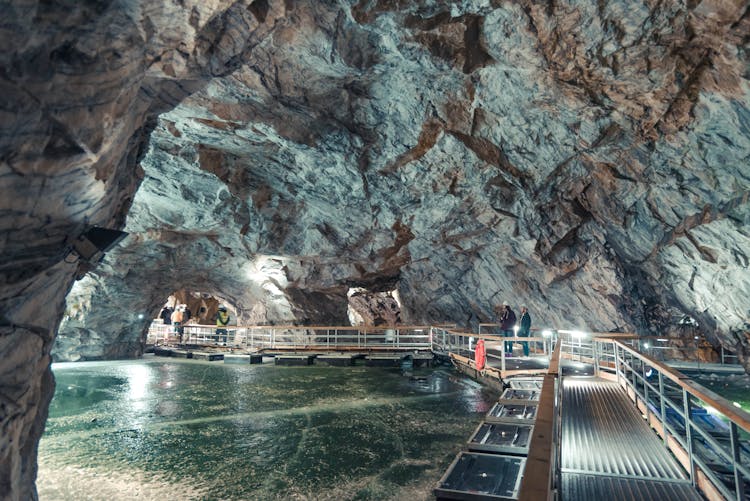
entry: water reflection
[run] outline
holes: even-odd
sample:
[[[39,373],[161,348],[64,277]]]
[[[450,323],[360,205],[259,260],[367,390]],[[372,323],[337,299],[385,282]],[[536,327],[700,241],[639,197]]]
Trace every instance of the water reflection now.
[[[151,359],[144,361],[56,368],[57,388],[46,432],[40,445],[40,471],[38,485],[41,499],[78,499],[74,485],[65,484],[73,468],[83,488],[101,478],[118,478],[132,471],[133,480],[143,487],[138,499],[169,499],[177,486],[188,486],[178,499],[288,499],[293,497],[319,499],[431,499],[430,489],[497,395],[447,370],[416,370],[404,376],[400,371],[358,367],[350,368],[247,366]],[[124,495],[108,494],[111,499],[131,499]],[[86,388],[77,392],[68,388]]]
[[[132,412],[137,416],[142,417],[141,412],[147,409],[149,402],[149,388],[152,378],[152,370],[147,364],[139,364],[137,365],[129,365],[125,367],[125,374],[127,375],[128,385],[127,397],[130,402]]]

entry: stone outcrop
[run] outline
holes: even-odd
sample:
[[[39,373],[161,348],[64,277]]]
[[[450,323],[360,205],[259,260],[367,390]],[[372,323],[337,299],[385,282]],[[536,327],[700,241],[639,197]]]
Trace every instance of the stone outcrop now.
[[[53,388],[48,362],[60,321],[61,359],[137,356],[147,324],[176,289],[200,290],[234,304],[241,322],[347,323],[348,289],[399,290],[402,315],[411,322],[455,322],[465,326],[490,319],[494,303],[527,304],[538,326],[572,326],[589,329],[679,334],[681,317],[692,316],[713,345],[739,350],[749,369],[750,345],[741,328],[750,308],[750,166],[749,12],[742,2],[452,2],[364,0],[349,3],[252,1],[110,2],[83,1],[65,6],[25,0],[4,7],[0,38],[9,49],[0,54],[0,255],[0,489],[11,499],[34,498],[35,450]],[[131,234],[96,267],[76,260],[67,242],[93,225],[126,229]]]

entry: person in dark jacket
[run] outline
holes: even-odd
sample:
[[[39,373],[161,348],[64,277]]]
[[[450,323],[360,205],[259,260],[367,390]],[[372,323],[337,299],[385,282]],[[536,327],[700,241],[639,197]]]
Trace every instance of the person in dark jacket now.
[[[160,317],[162,320],[164,325],[171,325],[171,316],[173,312],[172,308],[168,306],[161,311]]]
[[[530,333],[531,321],[530,315],[526,306],[522,306],[521,309],[520,327],[518,333],[518,337],[529,337]],[[523,349],[524,356],[527,357],[529,356],[529,349],[528,342],[521,342]]]
[[[507,302],[503,302],[501,313],[499,320],[500,327],[504,337],[513,337],[514,334],[513,329],[516,323],[516,318],[515,314]],[[512,350],[513,342],[505,342],[505,356],[512,356]]]

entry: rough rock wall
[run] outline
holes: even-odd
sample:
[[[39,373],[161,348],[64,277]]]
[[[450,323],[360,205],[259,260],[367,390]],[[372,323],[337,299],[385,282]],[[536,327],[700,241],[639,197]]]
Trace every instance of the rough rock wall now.
[[[67,303],[85,305],[81,315],[60,332],[92,356],[134,355],[146,325],[136,312],[154,316],[165,296],[180,288],[204,290],[238,305],[250,321],[346,322],[347,288],[398,288],[405,312],[412,321],[453,321],[463,324],[489,319],[493,302],[526,303],[539,323],[605,330],[663,331],[687,313],[716,340],[748,348],[747,337],[733,335],[750,308],[749,231],[750,90],[748,86],[748,11],[745,2],[430,1],[286,2],[265,1],[99,2],[27,2],[1,3],[0,39],[8,49],[0,54],[0,236],[1,393],[0,490],[13,500],[34,497],[35,448],[52,391],[49,353],[73,278],[83,267],[64,263],[67,236],[75,237],[92,224],[118,228],[127,219],[128,238],[76,286]]]
[[[448,321],[466,325],[490,319],[493,302],[526,303],[539,324],[665,334],[686,314],[696,318],[714,342],[729,342],[750,308],[748,257],[750,120],[747,66],[748,11],[745,4],[643,2],[639,4],[572,2],[414,2],[363,1],[353,4],[299,2],[231,73],[217,78],[160,118],[142,165],[146,175],[128,217],[127,230],[137,236],[110,258],[130,270],[126,281],[155,288],[177,276],[196,287],[206,283],[254,312],[256,322],[346,323],[346,289],[399,289],[405,313],[414,322]],[[106,331],[106,314],[124,286],[101,269],[99,280],[104,300],[89,321],[91,331]],[[128,324],[135,339],[145,325]]]
[[[143,174],[138,166],[157,116],[206,84],[211,78],[232,71],[236,59],[269,32],[247,7],[251,2],[216,1],[152,2],[92,0],[51,2],[23,0],[0,3],[3,19],[0,28],[0,134],[0,348],[0,498],[18,500],[35,499],[36,451],[55,384],[49,370],[50,352],[65,306],[65,298],[75,277],[90,268],[84,263],[74,263],[66,239],[76,237],[92,225],[121,228]],[[106,333],[114,335],[119,351],[140,354],[140,343],[117,323]]]

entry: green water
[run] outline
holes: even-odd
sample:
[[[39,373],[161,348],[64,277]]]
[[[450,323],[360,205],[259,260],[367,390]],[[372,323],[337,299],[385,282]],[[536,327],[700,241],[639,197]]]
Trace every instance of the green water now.
[[[744,410],[750,412],[750,376],[746,375],[724,374],[707,374],[692,374],[696,381],[707,388],[732,402],[736,402]]]
[[[398,370],[358,367],[351,368],[250,366],[150,358],[137,361],[60,364],[53,367],[57,384],[44,437],[40,443],[38,488],[41,500],[200,499],[431,499],[431,489],[498,395],[447,369],[415,371],[411,377]]]

